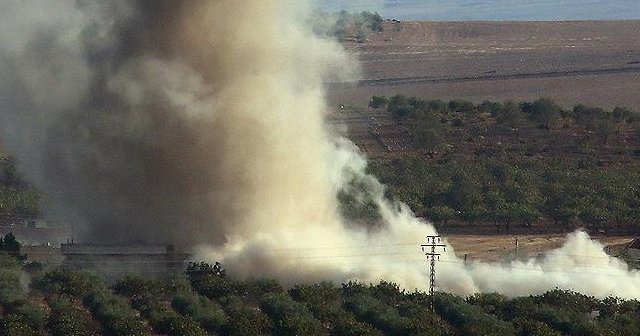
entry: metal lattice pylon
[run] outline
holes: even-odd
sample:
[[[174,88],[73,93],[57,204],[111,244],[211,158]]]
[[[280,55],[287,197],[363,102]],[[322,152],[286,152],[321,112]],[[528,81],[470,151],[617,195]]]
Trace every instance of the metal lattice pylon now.
[[[430,263],[429,288],[429,306],[431,312],[435,311],[434,310],[434,294],[435,290],[436,268],[435,270],[436,259],[439,260],[440,254],[436,252],[436,248],[442,247],[444,252],[446,249],[446,245],[442,243],[442,238],[438,235],[430,235],[426,237],[426,244],[422,244],[421,247],[423,252],[427,257]]]

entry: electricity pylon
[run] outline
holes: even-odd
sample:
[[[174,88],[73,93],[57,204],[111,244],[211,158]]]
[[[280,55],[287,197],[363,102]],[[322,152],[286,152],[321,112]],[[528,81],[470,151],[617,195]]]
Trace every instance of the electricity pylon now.
[[[436,272],[435,265],[436,259],[439,260],[440,253],[436,253],[436,248],[442,247],[444,252],[446,249],[446,245],[442,241],[441,236],[437,235],[431,235],[426,237],[426,244],[422,244],[421,247],[423,252],[427,257],[430,262],[430,274],[429,295],[430,301],[429,299],[430,310],[433,314],[434,310],[434,300],[435,282]]]

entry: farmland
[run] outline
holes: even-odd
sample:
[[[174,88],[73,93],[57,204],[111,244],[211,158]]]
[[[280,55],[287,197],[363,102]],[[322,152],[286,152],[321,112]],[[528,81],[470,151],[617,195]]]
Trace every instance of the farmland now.
[[[354,86],[334,85],[330,92],[330,98],[336,106],[342,104],[364,105],[372,95],[391,95],[398,92],[414,96],[445,99],[463,98],[478,102],[485,100],[530,100],[547,96],[568,107],[580,103],[605,107],[623,106],[640,108],[640,98],[635,94],[640,88],[640,38],[637,33],[640,28],[640,21],[508,22],[398,22],[386,21],[382,32],[369,33],[365,42],[345,41],[346,48],[359,56],[362,65],[361,82]]]
[[[637,300],[622,300],[613,297],[601,299],[569,291],[558,290],[517,298],[509,298],[497,293],[472,295],[466,298],[438,292],[432,298],[423,292],[403,290],[394,284],[383,281],[368,285],[352,281],[338,286],[327,283],[300,284],[287,289],[270,279],[243,281],[227,279],[220,264],[191,263],[184,274],[175,274],[163,281],[128,276],[112,286],[107,286],[100,278],[90,273],[54,270],[34,273],[29,293],[23,292],[19,265],[9,257],[0,254],[0,280],[4,287],[0,294],[0,335],[52,335],[56,336],[95,335],[417,335],[593,335],[637,334],[640,327],[638,323],[639,304]]]
[[[412,194],[411,185],[421,185],[419,178],[409,170],[397,171],[398,164],[415,157],[418,166],[436,167],[449,159],[459,163],[483,161],[491,157],[523,168],[529,162],[559,162],[567,169],[575,170],[582,163],[599,166],[592,171],[635,170],[638,163],[634,152],[639,145],[635,126],[622,126],[604,144],[592,130],[565,124],[542,130],[534,125],[497,128],[493,116],[479,114],[474,117],[463,116],[464,122],[445,131],[443,148],[428,151],[416,141],[415,120],[395,118],[386,108],[374,109],[366,107],[372,96],[392,96],[400,94],[421,99],[442,100],[463,99],[478,104],[484,101],[532,101],[546,96],[569,111],[579,104],[611,110],[618,105],[636,112],[640,106],[640,54],[639,21],[598,22],[594,21],[556,22],[403,22],[386,20],[383,31],[368,33],[365,42],[346,39],[342,44],[362,61],[362,71],[357,85],[332,84],[329,91],[333,111],[329,116],[330,124],[342,134],[353,140],[372,162],[373,169],[399,198],[411,204],[414,210],[428,218],[434,219],[423,211],[421,201],[413,202],[411,197],[424,197],[420,192]],[[540,219],[534,233],[528,230],[506,235],[492,223],[488,225],[458,226],[455,221],[439,227],[439,231],[455,235],[450,241],[455,247],[480,259],[497,260],[510,253],[516,235],[527,237],[532,243],[530,254],[559,246],[564,228],[554,227],[550,220]],[[412,183],[399,185],[388,177],[394,174],[413,176]],[[607,245],[618,245],[632,239],[623,237],[602,241]],[[455,121],[453,116],[446,122],[449,126]]]

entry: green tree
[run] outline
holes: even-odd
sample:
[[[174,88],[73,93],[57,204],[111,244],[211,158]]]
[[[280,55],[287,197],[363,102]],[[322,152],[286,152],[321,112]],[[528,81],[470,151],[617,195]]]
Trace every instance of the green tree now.
[[[546,98],[542,98],[535,101],[531,104],[529,111],[524,111],[529,113],[532,120],[537,122],[541,124],[544,128],[549,129],[552,127],[553,123],[557,121],[561,117],[562,108],[550,99]]]
[[[403,95],[397,95],[391,96],[387,105],[387,111],[391,113],[394,118],[398,119],[406,117],[410,115],[415,109],[409,102],[409,98]]]
[[[413,132],[415,137],[415,141],[418,146],[428,149],[437,149],[445,143],[445,133],[444,126],[437,117],[430,111],[425,111],[424,113],[420,113],[415,117]]]
[[[588,107],[582,104],[579,104],[573,107],[573,116],[576,122],[581,125],[585,126],[586,128],[593,129],[597,121],[605,115],[605,111],[599,108]]]
[[[459,212],[450,207],[446,205],[439,205],[432,207],[427,210],[427,217],[435,222],[439,222],[443,225],[446,225],[448,221],[458,218]]]
[[[6,252],[10,255],[14,257],[19,257],[20,255],[21,244],[17,240],[13,233],[9,232],[4,237],[0,238],[0,250]]]
[[[385,96],[376,96],[374,95],[369,102],[368,106],[371,108],[376,109],[382,108],[387,106],[389,99]]]
[[[370,30],[375,32],[375,31],[379,32],[383,31],[384,27],[383,26],[383,20],[382,18],[377,12],[373,13],[366,11],[365,11],[360,14],[365,24]]]
[[[493,107],[491,115],[495,118],[497,124],[502,124],[510,127],[517,128],[522,126],[524,119],[524,115],[517,104],[512,101],[508,101],[503,104],[497,107]]]

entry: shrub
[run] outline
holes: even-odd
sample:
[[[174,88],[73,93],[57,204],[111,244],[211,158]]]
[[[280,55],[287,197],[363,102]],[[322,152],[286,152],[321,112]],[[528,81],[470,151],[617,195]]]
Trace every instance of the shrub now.
[[[139,336],[150,335],[150,331],[138,317],[125,298],[116,295],[106,290],[93,291],[85,297],[84,303],[94,316],[101,324],[104,335],[127,336]]]
[[[468,304],[461,299],[450,294],[438,293],[434,298],[434,305],[439,315],[440,315],[458,329],[461,334],[466,335],[511,335],[515,333],[515,329],[511,323],[501,320],[495,316],[487,314],[479,307]]]
[[[461,113],[465,113],[472,112],[475,108],[474,104],[470,101],[462,99],[454,99],[450,101],[449,100],[448,108],[453,112]]]
[[[387,111],[391,113],[395,118],[403,118],[409,116],[415,109],[410,103],[409,98],[403,95],[393,95],[389,100],[387,107]]]
[[[209,332],[214,333],[222,332],[228,323],[228,318],[220,306],[215,302],[201,295],[188,291],[179,291],[172,300],[172,306],[178,313],[190,316],[203,326],[203,328]]]
[[[226,329],[226,334],[231,335],[243,336],[262,335],[271,335],[272,325],[267,316],[256,307],[244,304],[241,298],[234,296],[228,296],[221,299],[221,302],[225,308],[225,311],[229,317],[229,322]]]
[[[60,297],[56,297],[49,300],[49,305],[51,308],[51,313],[47,324],[50,334],[54,336],[91,336],[97,334],[90,317],[87,313],[71,303],[68,299]]]
[[[371,108],[376,109],[386,107],[389,101],[388,97],[382,96],[372,96],[371,100],[369,102],[368,106]]]
[[[157,333],[166,334],[170,336],[206,336],[207,334],[203,328],[191,317],[178,314],[174,311],[166,308],[154,307],[149,316],[149,320],[154,329]]]
[[[33,286],[46,294],[65,295],[81,299],[91,291],[106,288],[105,280],[97,274],[85,271],[73,271],[57,269],[46,273],[42,276],[38,278],[33,282]]]
[[[26,318],[17,314],[11,314],[4,316],[0,322],[0,336],[32,336],[41,335],[40,331],[32,326],[30,324]]]
[[[313,317],[304,304],[296,302],[286,294],[282,293],[276,294],[272,293],[266,295],[261,302],[260,306],[265,313],[270,316],[273,322],[274,330],[274,334],[279,335],[321,335],[326,333],[320,321]]]
[[[400,316],[397,310],[378,299],[362,293],[351,296],[345,299],[344,306],[346,310],[351,312],[360,320],[364,322],[369,323],[382,331],[387,335],[400,335],[406,333],[410,328],[409,320]]]

